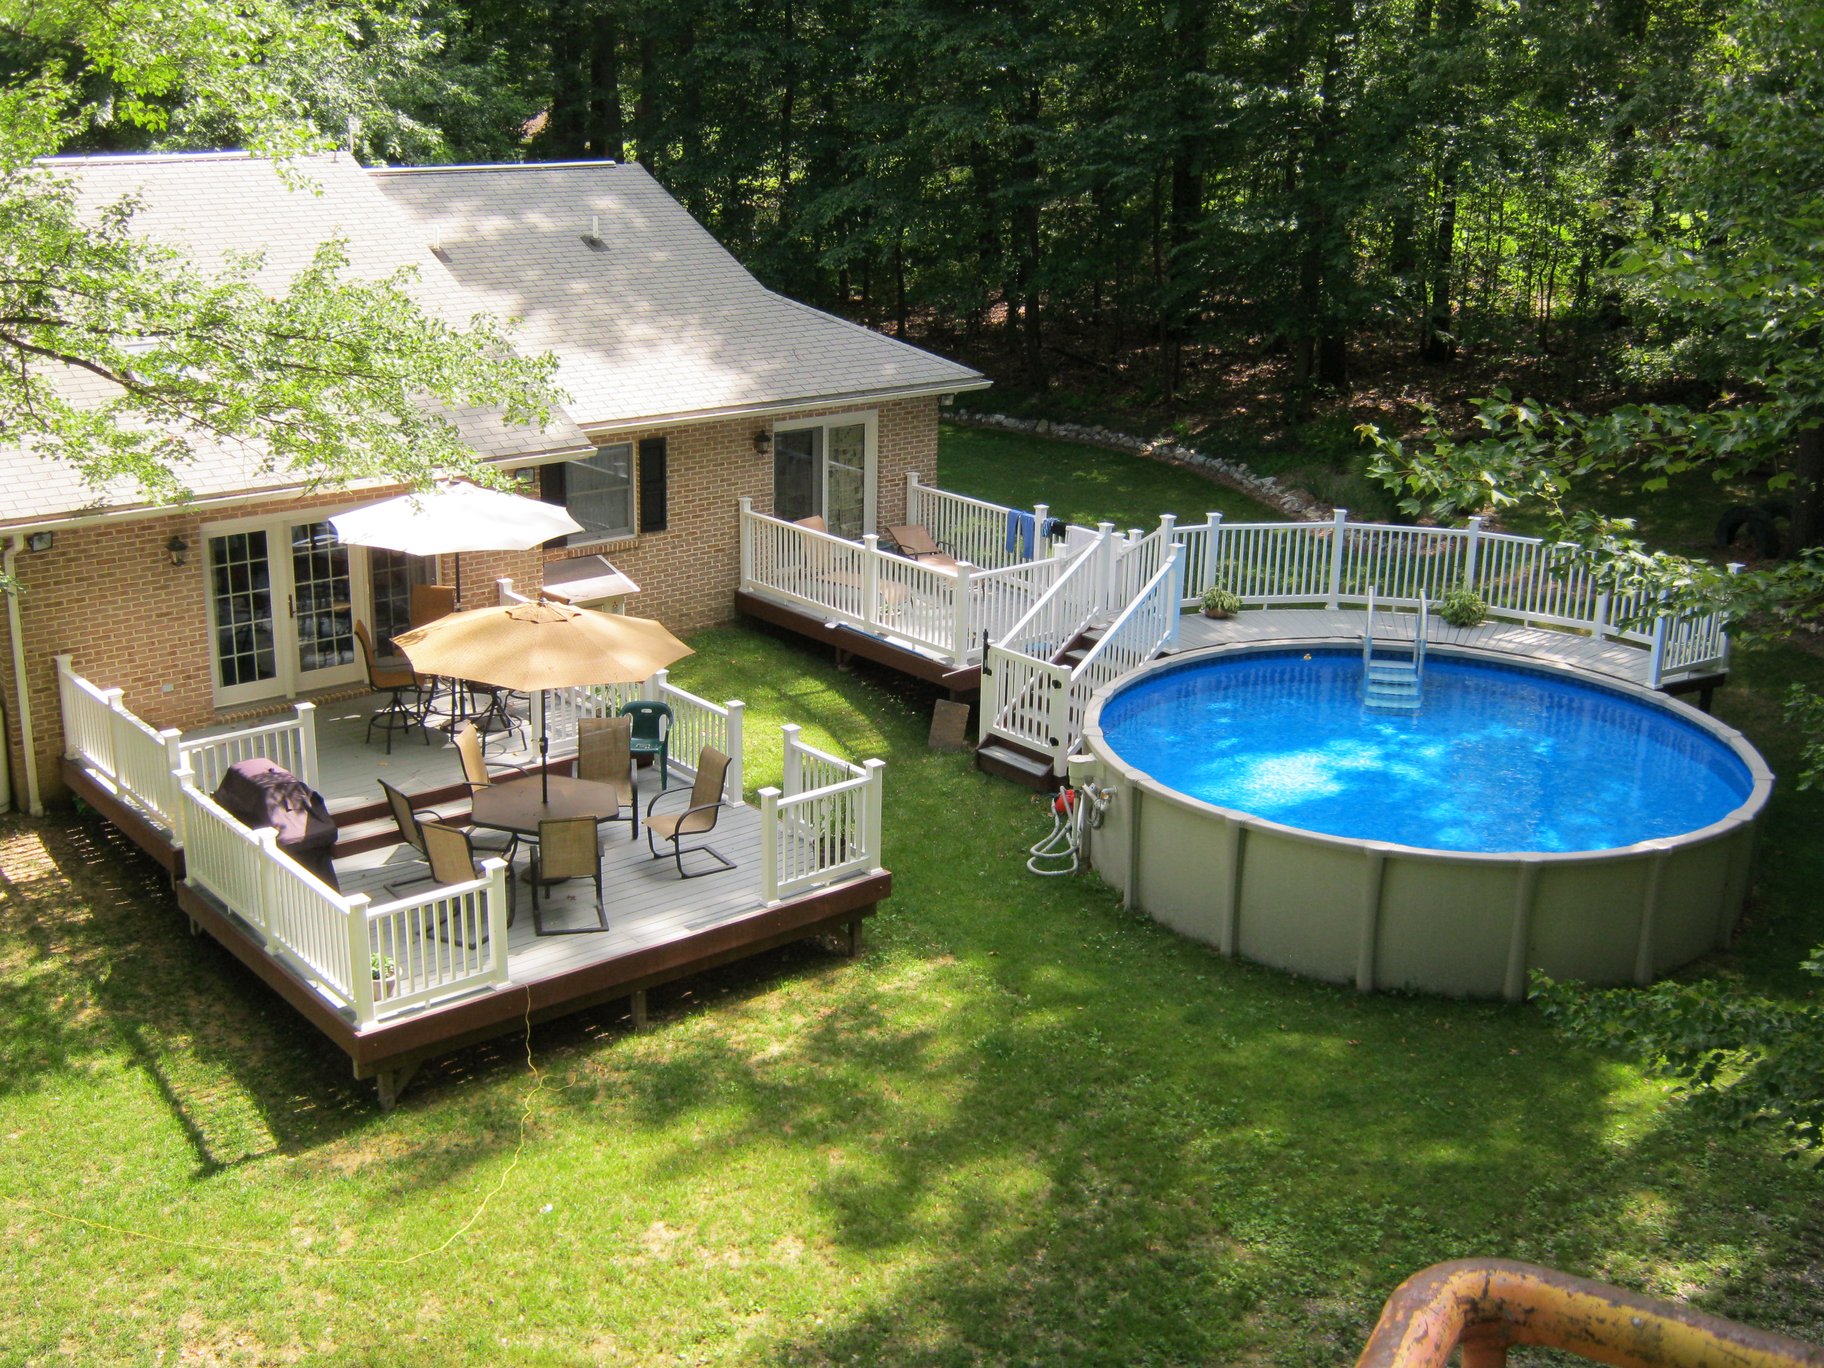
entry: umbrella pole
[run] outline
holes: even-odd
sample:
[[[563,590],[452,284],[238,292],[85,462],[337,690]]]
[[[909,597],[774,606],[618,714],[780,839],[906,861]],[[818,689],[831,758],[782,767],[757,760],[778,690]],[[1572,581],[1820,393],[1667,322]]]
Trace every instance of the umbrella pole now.
[[[548,774],[548,711],[546,705],[545,690],[541,689],[539,703],[541,727],[539,742],[539,749],[541,769],[541,800],[547,806],[549,801]]]
[[[455,553],[454,558],[455,563],[454,588],[456,608],[460,609],[462,605],[461,553]]]

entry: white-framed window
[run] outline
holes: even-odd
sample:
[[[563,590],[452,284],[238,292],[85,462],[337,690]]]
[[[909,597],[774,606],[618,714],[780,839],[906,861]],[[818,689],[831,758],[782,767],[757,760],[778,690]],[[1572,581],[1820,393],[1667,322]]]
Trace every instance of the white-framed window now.
[[[620,442],[599,446],[592,455],[562,463],[563,504],[584,530],[567,538],[571,545],[630,537],[634,534],[633,443]]]
[[[775,516],[791,520],[814,515],[823,516],[829,533],[853,539],[875,529],[876,471],[876,414],[871,411],[780,422],[773,429]]]

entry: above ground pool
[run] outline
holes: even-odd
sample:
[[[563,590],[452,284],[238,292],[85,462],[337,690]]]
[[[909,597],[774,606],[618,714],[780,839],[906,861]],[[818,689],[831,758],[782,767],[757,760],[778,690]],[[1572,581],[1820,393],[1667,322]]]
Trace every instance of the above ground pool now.
[[[1138,908],[1229,953],[1335,982],[1522,998],[1531,970],[1601,983],[1645,982],[1727,941],[1747,889],[1755,822],[1771,790],[1772,774],[1740,734],[1680,703],[1638,686],[1488,654],[1433,647],[1417,713],[1370,709],[1362,702],[1360,644],[1224,648],[1150,666],[1098,695],[1089,709],[1077,779],[1094,777],[1115,794],[1090,842],[1091,864]]]
[[[1260,653],[1159,672],[1114,695],[1100,714],[1104,741],[1114,753],[1170,788],[1211,803],[1315,832],[1442,850],[1557,852],[1607,849],[1690,832],[1722,819],[1750,797],[1753,775],[1725,741],[1660,705],[1564,676],[1497,663],[1439,657],[1428,663],[1417,713],[1364,708],[1359,652],[1301,650]]]

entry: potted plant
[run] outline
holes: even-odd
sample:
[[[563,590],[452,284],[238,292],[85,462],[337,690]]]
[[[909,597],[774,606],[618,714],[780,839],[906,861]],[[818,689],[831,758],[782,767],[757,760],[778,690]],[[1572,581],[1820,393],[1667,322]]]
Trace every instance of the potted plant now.
[[[1461,583],[1448,591],[1436,606],[1436,614],[1447,623],[1453,626],[1463,628],[1475,626],[1484,620],[1487,614],[1487,604],[1467,583]]]
[[[370,959],[370,971],[374,987],[373,994],[374,1001],[382,1001],[392,996],[396,990],[397,968],[395,961],[391,957],[376,952]]]
[[[1200,599],[1202,615],[1215,619],[1224,619],[1232,617],[1242,606],[1240,597],[1222,586],[1211,586],[1204,591]]]

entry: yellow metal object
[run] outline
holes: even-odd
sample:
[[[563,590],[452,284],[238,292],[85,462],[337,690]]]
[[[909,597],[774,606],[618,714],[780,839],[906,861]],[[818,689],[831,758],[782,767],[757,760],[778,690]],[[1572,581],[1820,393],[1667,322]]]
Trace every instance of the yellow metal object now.
[[[1462,1368],[1503,1368],[1510,1345],[1545,1345],[1619,1368],[1790,1368],[1824,1364],[1824,1348],[1541,1267],[1508,1260],[1467,1260],[1437,1264],[1407,1279],[1390,1297],[1356,1368],[1444,1368],[1454,1350],[1462,1348]]]

